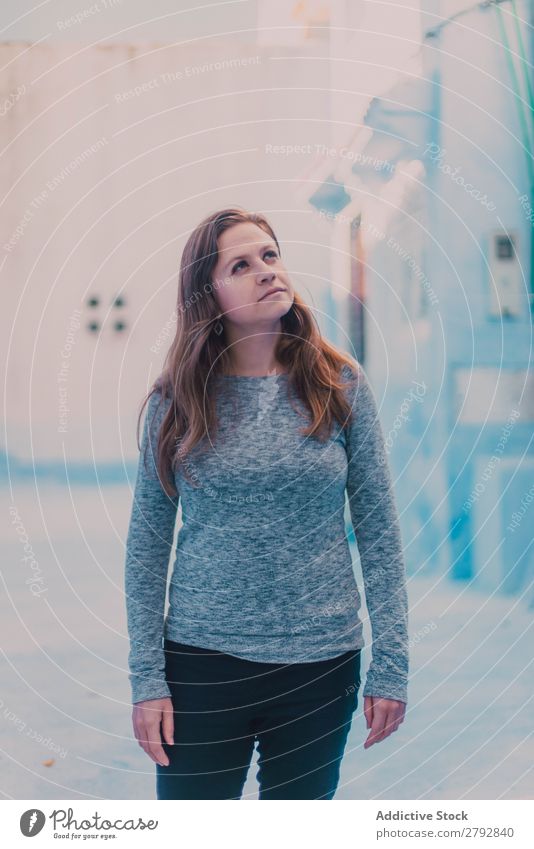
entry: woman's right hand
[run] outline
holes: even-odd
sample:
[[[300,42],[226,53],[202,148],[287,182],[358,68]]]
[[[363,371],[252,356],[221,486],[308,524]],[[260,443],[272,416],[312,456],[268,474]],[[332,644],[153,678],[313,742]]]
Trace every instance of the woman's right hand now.
[[[135,736],[139,744],[151,759],[162,766],[169,766],[169,760],[162,746],[160,727],[163,733],[164,741],[170,745],[174,745],[174,731],[173,704],[170,697],[148,700],[133,705],[132,719]]]

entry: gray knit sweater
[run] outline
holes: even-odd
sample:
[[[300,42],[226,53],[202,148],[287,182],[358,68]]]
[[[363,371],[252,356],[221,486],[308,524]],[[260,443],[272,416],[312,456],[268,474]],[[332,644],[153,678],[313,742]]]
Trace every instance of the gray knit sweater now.
[[[126,548],[125,585],[130,652],[128,659],[133,703],[171,695],[166,681],[162,637],[264,663],[301,663],[324,660],[364,645],[360,595],[355,579],[345,524],[346,495],[358,548],[372,633],[372,658],[362,694],[407,701],[408,649],[408,618],[405,567],[394,495],[375,398],[361,366],[343,366],[342,377],[353,381],[346,392],[355,416],[351,426],[336,424],[327,443],[297,431],[308,424],[307,410],[291,389],[288,375],[256,377],[238,376],[217,377],[214,389],[219,426],[215,442],[200,454],[198,444],[185,460],[189,481],[180,468],[175,477],[178,496],[171,498],[163,490],[156,469],[157,432],[165,411],[160,392],[152,395],[147,408]],[[177,511],[180,504],[182,514],[169,590],[169,608],[165,617],[166,586]]]

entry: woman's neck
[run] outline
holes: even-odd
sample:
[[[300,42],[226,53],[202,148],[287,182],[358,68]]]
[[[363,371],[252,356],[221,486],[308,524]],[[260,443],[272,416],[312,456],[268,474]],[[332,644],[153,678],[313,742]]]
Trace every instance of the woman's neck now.
[[[285,368],[276,358],[275,353],[280,329],[280,321],[275,327],[271,326],[267,332],[264,326],[257,329],[249,328],[245,331],[241,328],[230,325],[227,329],[226,339],[230,361],[227,373],[238,376],[265,376],[274,375],[285,372]]]

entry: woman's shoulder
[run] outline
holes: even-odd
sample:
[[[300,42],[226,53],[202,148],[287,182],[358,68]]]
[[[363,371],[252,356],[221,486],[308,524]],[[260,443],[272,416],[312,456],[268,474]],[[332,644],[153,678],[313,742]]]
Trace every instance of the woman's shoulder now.
[[[343,362],[339,372],[340,377],[347,383],[347,389],[357,388],[362,382],[365,382],[365,376],[362,365],[352,356],[342,353]]]
[[[151,388],[146,407],[146,417],[147,425],[155,432],[157,432],[169,408],[174,401],[163,383],[156,381]]]
[[[344,392],[352,411],[356,413],[356,418],[361,422],[365,423],[365,419],[373,420],[376,416],[377,409],[375,396],[362,364],[355,359],[349,356],[343,355],[346,360],[343,364],[340,370],[340,375],[343,382]]]
[[[148,403],[151,409],[158,407],[163,404],[163,406],[167,407],[171,404],[173,399],[172,392],[169,387],[167,382],[163,380],[159,377],[152,386]]]

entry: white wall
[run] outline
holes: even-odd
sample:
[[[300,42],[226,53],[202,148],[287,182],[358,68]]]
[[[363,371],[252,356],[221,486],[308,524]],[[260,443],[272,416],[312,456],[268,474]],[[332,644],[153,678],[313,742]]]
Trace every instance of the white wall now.
[[[0,178],[3,187],[2,272],[4,279],[4,304],[1,343],[8,362],[6,450],[22,457],[60,458],[103,460],[136,455],[133,427],[140,400],[160,369],[164,348],[156,354],[151,351],[174,309],[180,253],[188,233],[207,212],[235,203],[267,213],[282,242],[284,256],[299,292],[320,308],[328,282],[329,251],[319,219],[296,194],[309,157],[267,154],[266,144],[324,142],[328,135],[328,100],[322,62],[291,61],[291,50],[257,47],[219,38],[184,47],[157,44],[97,46],[7,44],[0,47],[2,65],[10,69],[3,79],[2,102],[14,91],[20,95],[3,117],[5,149],[0,161]],[[81,327],[75,330],[67,382],[57,383],[74,310],[81,310]],[[100,335],[93,336],[85,328],[93,312],[85,304],[89,295],[97,295],[104,304],[98,316],[106,321]],[[67,389],[67,433],[59,434],[60,388]],[[127,308],[108,314],[109,304],[119,291],[127,301]],[[122,313],[129,329],[123,334],[112,331],[113,318]],[[208,63],[242,60],[242,66],[215,68]],[[123,94],[145,84],[145,90],[127,99]],[[163,74],[183,74],[172,82]],[[309,48],[299,46],[299,57]],[[49,185],[60,174],[56,188]]]

